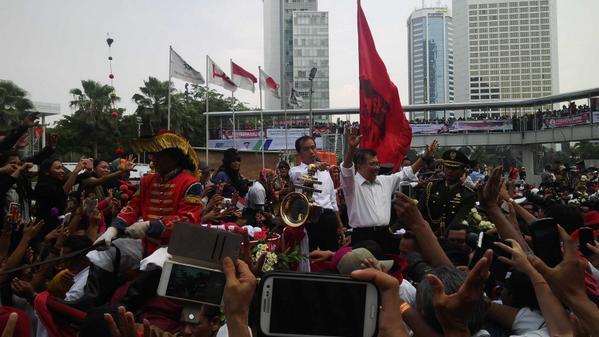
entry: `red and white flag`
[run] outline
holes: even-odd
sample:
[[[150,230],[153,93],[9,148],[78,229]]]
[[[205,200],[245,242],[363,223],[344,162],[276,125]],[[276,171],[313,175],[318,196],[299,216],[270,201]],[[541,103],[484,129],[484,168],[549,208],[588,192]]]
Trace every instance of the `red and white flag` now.
[[[380,163],[394,163],[394,171],[400,168],[402,160],[410,148],[412,135],[412,129],[406,117],[401,104],[397,87],[390,79],[385,65],[377,52],[368,23],[362,10],[360,0],[358,0],[358,25],[359,63],[360,97],[360,121],[361,147],[375,150]]]
[[[227,90],[234,91],[237,89],[237,85],[231,80],[219,66],[215,64],[213,60],[207,55],[208,70],[207,79],[209,83],[213,83],[222,87]]]
[[[267,74],[261,69],[260,70],[260,78],[262,87],[263,87],[275,97],[280,99],[279,90],[279,84],[276,83],[272,77]]]
[[[257,83],[257,80],[255,76],[238,65],[231,60],[231,65],[232,81],[236,84],[238,88],[247,90],[255,92],[255,83]]]

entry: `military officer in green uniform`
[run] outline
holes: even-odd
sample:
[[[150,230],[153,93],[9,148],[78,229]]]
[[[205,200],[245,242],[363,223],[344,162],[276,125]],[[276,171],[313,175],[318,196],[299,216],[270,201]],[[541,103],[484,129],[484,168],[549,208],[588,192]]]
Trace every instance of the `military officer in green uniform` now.
[[[453,224],[459,224],[464,220],[474,206],[477,199],[476,193],[469,187],[463,185],[463,178],[467,167],[469,163],[468,157],[458,150],[449,150],[442,154],[443,164],[443,170],[445,178],[431,181],[427,184],[419,202],[420,210],[424,217],[429,223],[437,236],[441,236],[445,234],[446,228]]]

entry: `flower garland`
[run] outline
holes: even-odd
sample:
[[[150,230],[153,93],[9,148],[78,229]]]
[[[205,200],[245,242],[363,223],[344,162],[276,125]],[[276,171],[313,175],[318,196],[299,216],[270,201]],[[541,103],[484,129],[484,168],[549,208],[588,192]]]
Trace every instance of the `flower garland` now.
[[[469,214],[466,219],[462,221],[462,224],[469,226],[472,232],[476,233],[485,232],[489,230],[495,229],[495,225],[491,222],[483,219],[476,208],[472,208]]]
[[[265,239],[260,239],[258,244],[251,249],[252,262],[256,262],[265,252],[266,254],[264,264],[262,268],[262,272],[267,272],[275,270],[289,270],[298,263],[306,259],[306,256],[302,255],[298,246],[288,249],[284,252],[277,252],[280,247]]]

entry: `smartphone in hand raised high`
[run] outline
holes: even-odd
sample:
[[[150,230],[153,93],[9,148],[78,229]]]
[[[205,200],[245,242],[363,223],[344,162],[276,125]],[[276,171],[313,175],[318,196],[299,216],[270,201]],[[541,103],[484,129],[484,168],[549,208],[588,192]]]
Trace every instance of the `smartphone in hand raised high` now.
[[[189,264],[181,263],[169,260],[164,263],[160,281],[157,291],[158,295],[175,299],[217,306],[222,305],[222,300],[226,281],[224,273],[222,271]]]
[[[593,246],[595,246],[595,240],[593,232],[593,229],[589,227],[581,227],[579,230],[579,249],[582,254],[586,257],[590,257],[594,253],[587,247],[587,243]]]
[[[545,218],[534,221],[529,227],[531,234],[534,254],[542,260],[550,267],[554,267],[562,261],[562,253],[560,237],[556,221],[552,218]]]
[[[374,284],[339,276],[331,275],[296,273],[272,273],[265,276],[261,281],[260,312],[260,330],[267,336],[308,337],[346,336],[359,337],[370,337],[374,335],[377,324],[378,310],[378,290]]]

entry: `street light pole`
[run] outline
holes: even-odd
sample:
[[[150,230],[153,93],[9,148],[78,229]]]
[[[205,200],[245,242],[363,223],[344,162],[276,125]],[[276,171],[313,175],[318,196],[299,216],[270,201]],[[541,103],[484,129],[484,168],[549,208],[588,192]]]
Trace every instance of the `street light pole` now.
[[[309,118],[310,136],[313,137],[313,118],[312,105],[313,85],[313,81],[317,71],[317,67],[313,67],[310,72],[309,77],[310,84],[309,99]]]

